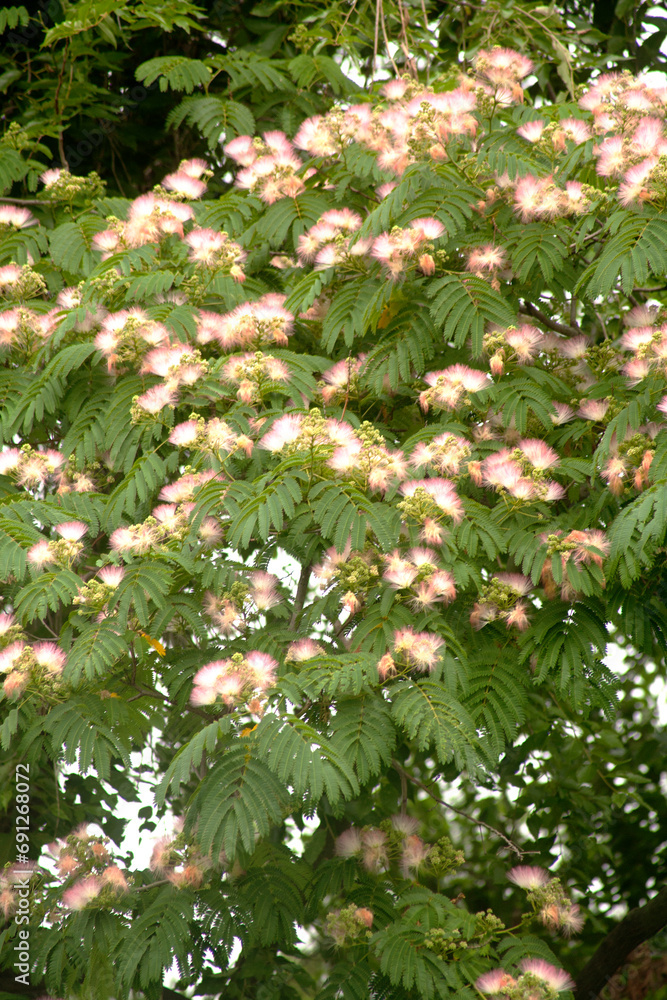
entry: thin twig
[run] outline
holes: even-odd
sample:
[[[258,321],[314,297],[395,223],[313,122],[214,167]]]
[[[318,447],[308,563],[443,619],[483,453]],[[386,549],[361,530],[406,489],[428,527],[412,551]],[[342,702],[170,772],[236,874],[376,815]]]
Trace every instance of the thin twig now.
[[[550,319],[548,316],[528,301],[524,300],[523,305],[523,310],[524,314],[537,319],[546,326],[553,331],[569,335],[579,335],[581,332],[578,326],[571,326],[566,324],[562,324]]]
[[[389,41],[387,34],[383,8],[383,0],[378,0],[382,30],[388,57],[395,73],[397,77],[400,76],[398,68],[390,52]]]
[[[504,834],[484,821],[469,814],[445,801],[431,791],[426,784],[404,769],[397,761],[393,760],[392,764],[399,772],[404,774],[408,780],[422,789],[434,800],[446,808],[476,824],[482,826],[505,842],[511,851],[517,854],[520,860],[525,855],[532,852],[527,852],[522,850],[518,847]]]
[[[8,203],[22,205],[36,205],[55,204],[57,199],[49,199],[45,198],[39,199],[31,199],[13,198],[4,196],[0,196],[0,204]]]

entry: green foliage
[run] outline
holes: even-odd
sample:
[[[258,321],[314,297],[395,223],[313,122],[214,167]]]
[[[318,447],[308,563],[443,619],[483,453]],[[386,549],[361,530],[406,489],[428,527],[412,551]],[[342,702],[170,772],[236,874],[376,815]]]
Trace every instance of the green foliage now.
[[[661,65],[666,18],[642,5],[579,3],[560,10],[517,0],[464,6],[416,2],[310,4],[81,0],[0,11],[0,86],[7,103],[0,155],[0,623],[1,865],[17,863],[21,774],[30,784],[30,926],[32,991],[71,1000],[160,1000],[167,984],[176,994],[270,1000],[469,1000],[483,992],[479,977],[501,965],[526,995],[551,1000],[546,983],[521,965],[536,958],[578,975],[624,908],[643,907],[664,865],[664,723],[657,714],[667,647],[666,224],[662,94],[626,76],[597,79],[611,69]],[[9,919],[1,932],[0,993],[18,997],[11,963],[21,924]],[[513,864],[539,865],[557,878],[523,896],[506,878]],[[129,803],[152,844],[123,840]],[[12,918],[13,876],[0,872],[0,894]],[[571,940],[557,933],[580,924],[575,898],[589,919]],[[644,157],[642,131],[661,133]]]

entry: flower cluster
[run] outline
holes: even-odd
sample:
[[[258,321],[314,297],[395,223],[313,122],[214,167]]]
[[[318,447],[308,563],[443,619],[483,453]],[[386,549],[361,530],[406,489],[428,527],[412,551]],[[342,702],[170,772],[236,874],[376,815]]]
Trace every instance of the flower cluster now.
[[[253,442],[247,435],[235,433],[226,422],[218,418],[213,418],[207,421],[193,413],[190,419],[175,426],[169,435],[169,441],[177,447],[200,451],[218,456],[222,453],[230,454],[241,449],[248,457],[252,450]]]
[[[158,415],[164,407],[174,408],[179,398],[179,391],[182,386],[192,386],[204,375],[208,372],[208,364],[197,350],[188,345],[180,343],[174,344],[166,344],[147,353],[141,371],[145,374],[153,374],[163,378],[163,383],[154,385],[145,392],[134,398],[131,413],[133,421],[138,421],[147,415]]]
[[[515,449],[502,449],[490,455],[480,463],[474,462],[469,463],[468,467],[472,480],[478,485],[486,485],[501,493],[506,493],[518,500],[535,501],[552,501],[561,499],[565,494],[564,488],[559,484],[544,477],[545,471],[559,464],[559,455],[541,439],[521,439]]]
[[[383,578],[392,587],[398,590],[409,590],[412,595],[411,604],[416,611],[424,610],[438,603],[447,604],[456,598],[456,591],[454,579],[451,573],[439,566],[439,560],[435,551],[428,548],[412,548],[405,553],[405,557],[397,550],[384,557],[385,563]]]
[[[26,887],[31,879],[39,874],[34,862],[18,862],[0,869],[0,911],[6,921],[15,913],[19,906],[19,901],[17,889]]]
[[[297,252],[300,261],[304,263],[314,262],[315,269],[322,269],[341,263],[349,256],[356,257],[367,253],[373,243],[372,239],[358,239],[350,248],[350,237],[362,224],[361,215],[348,209],[333,209],[321,216],[315,225],[299,237]]]
[[[463,519],[463,505],[452,482],[445,478],[434,477],[432,478],[410,480],[401,484],[400,491],[406,499],[400,502],[397,507],[405,517],[411,517],[422,524],[421,539],[430,543],[438,542],[443,538],[436,525],[443,516],[450,517],[455,524]]]
[[[390,278],[394,280],[405,270],[408,263],[414,260],[425,275],[432,275],[435,270],[432,241],[442,236],[445,231],[443,224],[435,218],[426,217],[413,220],[407,228],[395,227],[389,232],[383,233],[373,241],[370,254],[384,266]]]
[[[592,113],[595,132],[605,136],[594,150],[597,161],[596,171],[601,177],[620,179],[617,196],[622,205],[627,206],[637,202],[654,201],[663,197],[664,189],[664,164],[660,160],[667,152],[667,136],[664,119],[667,102],[667,87],[655,88],[627,73],[603,73],[579,102],[582,108]]]
[[[82,197],[88,200],[99,197],[103,195],[105,186],[97,173],[93,171],[85,177],[72,175],[68,170],[59,168],[51,168],[42,173],[40,178],[44,186],[44,191],[51,201],[71,202]]]
[[[479,977],[475,984],[478,991],[509,1000],[552,1000],[560,992],[574,988],[574,982],[565,971],[554,966],[542,959],[524,959],[520,964],[521,973],[511,975],[501,968],[492,970]]]
[[[181,832],[174,837],[161,837],[155,843],[149,864],[150,869],[161,878],[166,879],[178,888],[187,888],[196,889],[201,887],[207,872],[211,867],[210,858],[203,856],[196,844],[187,844]]]
[[[407,464],[401,451],[388,449],[383,437],[371,422],[363,422],[357,430],[342,444],[336,447],[327,465],[348,480],[358,481],[371,490],[379,490],[384,492],[392,485],[405,479],[407,472]]]
[[[205,594],[204,608],[216,630],[225,636],[239,634],[248,626],[251,616],[256,616],[282,602],[278,589],[278,578],[273,574],[260,570],[248,572],[246,581],[236,580],[227,591],[219,595],[209,591]]]
[[[102,907],[117,901],[118,895],[129,890],[128,876],[114,863],[110,854],[108,838],[90,836],[85,824],[64,840],[59,840],[49,846],[49,852],[56,860],[57,873],[65,880],[66,887],[62,893],[62,902],[69,910],[82,910],[95,899]]]
[[[210,271],[222,271],[230,276],[237,283],[245,282],[245,274],[242,267],[247,255],[238,243],[231,240],[225,231],[216,231],[209,228],[194,228],[184,237],[184,243],[190,248],[189,259],[197,267],[206,268]]]
[[[378,663],[378,673],[382,680],[397,672],[396,658],[409,669],[415,669],[421,672],[432,672],[441,658],[440,650],[444,647],[445,641],[441,636],[430,632],[417,632],[409,627],[394,631],[393,654],[385,654]]]
[[[268,293],[255,301],[242,303],[229,313],[223,314],[208,312],[201,312],[197,326],[197,342],[202,345],[214,341],[218,343],[223,351],[228,352],[236,348],[246,349],[266,343],[270,343],[280,346],[286,346],[293,327],[294,316],[284,308],[286,296],[276,293]]]
[[[476,56],[474,66],[478,81],[486,93],[492,95],[497,104],[507,104],[523,101],[523,90],[520,82],[533,71],[533,63],[529,58],[514,50],[507,48],[495,47],[490,50],[480,49]]]
[[[116,371],[119,364],[136,364],[150,350],[161,346],[168,342],[169,332],[163,324],[150,319],[144,310],[137,308],[107,314],[101,320],[100,329],[94,340],[95,346],[106,359],[109,371]]]
[[[504,373],[506,364],[510,361],[520,365],[530,365],[539,355],[543,355],[557,348],[557,338],[551,334],[546,334],[528,323],[503,329],[494,328],[485,333],[483,341],[483,351],[489,358],[490,371],[493,376],[500,376]]]
[[[347,422],[331,418],[325,419],[318,408],[312,408],[307,414],[297,413],[288,413],[274,421],[270,429],[259,441],[259,446],[273,453],[280,452],[291,454],[299,452],[309,452],[316,448],[328,447],[333,451],[337,447],[352,446],[357,439],[353,429]]]
[[[36,298],[45,294],[47,290],[46,283],[40,274],[32,268],[31,264],[18,265],[11,263],[0,267],[0,297],[15,301]]]
[[[593,529],[581,530],[575,529],[565,535],[560,531],[540,535],[541,540],[547,545],[547,557],[541,575],[541,581],[548,599],[553,599],[558,593],[558,586],[552,573],[552,558],[555,554],[560,557],[561,569],[560,595],[562,600],[568,601],[577,598],[577,589],[569,580],[567,574],[567,566],[570,561],[575,568],[591,565],[601,568],[610,550],[610,543],[603,531]]]
[[[271,131],[263,134],[262,138],[243,135],[232,140],[224,146],[224,153],[243,168],[238,172],[235,183],[238,187],[256,194],[268,205],[284,197],[294,198],[304,190],[304,181],[298,174],[303,165],[295,148],[282,131]]]
[[[574,214],[582,214],[588,210],[591,196],[597,194],[596,190],[577,181],[567,181],[564,188],[560,188],[552,176],[539,177],[529,174],[517,181],[513,189],[514,203],[522,221],[527,222],[533,219],[553,219]]]
[[[19,448],[10,448],[0,452],[0,475],[9,475],[24,489],[33,490],[39,489],[51,483],[59,484],[61,477],[65,460],[61,453],[53,449],[37,450],[26,444]]]
[[[332,938],[338,947],[354,943],[364,936],[364,932],[368,933],[373,924],[374,915],[372,911],[364,907],[357,907],[354,903],[340,910],[333,911],[327,916],[325,924],[326,933]]]
[[[27,557],[28,562],[37,569],[42,569],[45,565],[54,564],[64,567],[71,567],[78,558],[84,547],[82,540],[87,533],[88,527],[81,521],[69,521],[55,525],[54,529],[59,538],[50,540],[44,539],[36,543],[28,550]]]
[[[463,436],[446,432],[436,436],[427,442],[421,442],[416,445],[410,458],[410,464],[416,468],[429,467],[439,473],[455,476],[462,472],[464,465],[471,454],[471,446],[469,441]]]
[[[482,589],[480,602],[475,603],[469,619],[473,628],[479,629],[493,620],[503,620],[508,628],[513,626],[522,631],[528,628],[527,605],[521,598],[529,594],[532,589],[532,583],[527,577],[516,573],[498,573]]]
[[[324,405],[332,404],[349,395],[355,395],[358,391],[358,376],[366,357],[364,353],[355,358],[349,357],[341,360],[322,373],[321,394]]]
[[[183,484],[183,491],[189,490],[186,495],[175,497],[173,502],[164,503],[153,508],[151,515],[140,523],[117,528],[110,534],[109,545],[112,550],[123,555],[142,555],[158,549],[170,542],[183,539],[190,530],[190,516],[194,508],[194,503],[190,501],[194,491],[206,479],[207,473],[190,475],[193,484]],[[216,518],[208,517],[203,519],[198,530],[198,535],[202,543],[207,547],[215,547],[222,539],[222,528]],[[161,498],[169,499],[165,492],[169,493],[176,484],[172,484],[162,489]],[[216,475],[211,469],[209,479]]]
[[[224,365],[220,374],[221,380],[237,386],[237,398],[242,402],[248,405],[261,402],[265,393],[271,392],[277,384],[288,381],[291,371],[285,363],[269,354],[265,354],[260,351],[230,358]]]
[[[578,905],[572,901],[562,887],[559,879],[550,877],[546,870],[533,866],[517,866],[508,873],[508,879],[521,888],[526,890],[528,899],[543,924],[554,929],[560,929],[564,935],[568,937],[582,929],[584,922],[584,917]]]
[[[287,651],[285,658],[285,662],[304,662],[315,657],[326,655],[324,649],[320,644],[309,638],[302,638],[291,643]]]
[[[52,335],[58,323],[59,309],[50,310],[46,313],[38,313],[22,306],[0,312],[0,348],[15,350],[23,354],[30,355],[46,340]]]
[[[20,626],[12,614],[0,613],[0,668],[0,674],[4,675],[3,690],[7,698],[18,699],[29,686],[37,690],[49,691],[60,684],[63,670],[66,662],[66,655],[55,642],[45,641],[29,644]]]
[[[417,878],[419,873],[427,864],[433,849],[418,836],[419,822],[410,816],[401,813],[393,816],[379,827],[351,828],[345,831],[337,838],[335,850],[337,855],[344,858],[357,858],[370,873],[378,874],[387,871],[395,863],[404,878]]]
[[[72,599],[74,604],[86,609],[96,611],[99,619],[106,617],[106,608],[116,589],[123,579],[125,572],[123,566],[108,565],[100,569],[96,577],[79,586],[78,594]]]
[[[468,394],[482,391],[492,385],[486,372],[474,369],[462,364],[455,364],[443,370],[425,373],[424,380],[429,387],[420,393],[419,403],[424,412],[428,412],[431,407],[454,410],[461,407],[468,406],[470,402]]]
[[[0,204],[0,227],[20,229],[36,224],[37,221],[29,210],[12,204]]]
[[[256,695],[266,692],[274,683],[277,663],[270,655],[257,651],[253,651],[245,655],[236,653],[228,659],[213,661],[201,668],[195,675],[190,700],[194,706],[212,705],[219,699],[230,708],[241,701],[246,701],[251,711],[256,711],[259,706]]]

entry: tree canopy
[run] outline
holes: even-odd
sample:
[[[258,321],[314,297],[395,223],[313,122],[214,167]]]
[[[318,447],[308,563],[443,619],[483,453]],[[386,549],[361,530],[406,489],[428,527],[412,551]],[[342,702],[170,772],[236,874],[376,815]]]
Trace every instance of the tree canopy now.
[[[665,853],[665,719],[659,717],[667,643],[667,213],[667,88],[639,73],[660,67],[667,19],[646,5],[562,4],[309,3],[53,2],[2,10],[4,130],[0,143],[0,734],[4,816],[0,822],[2,995],[167,1000],[186,995],[269,1000],[424,1000],[489,996],[515,1000],[667,997]],[[155,842],[150,867],[140,868],[124,840],[126,803],[137,803],[145,837],[166,817],[174,833]]]

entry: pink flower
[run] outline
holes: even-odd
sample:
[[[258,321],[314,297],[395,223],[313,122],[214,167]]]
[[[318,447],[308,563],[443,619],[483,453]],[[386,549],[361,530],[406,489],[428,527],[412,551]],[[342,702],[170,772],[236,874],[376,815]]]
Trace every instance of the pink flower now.
[[[363,848],[363,864],[370,871],[378,873],[384,869],[388,862],[386,847],[386,835],[379,829],[373,828],[362,833],[361,837]]]
[[[303,418],[300,414],[286,414],[274,422],[269,432],[260,439],[259,443],[259,447],[273,452],[280,451],[288,444],[295,442],[300,435],[301,425]]]
[[[445,233],[445,227],[438,219],[430,217],[416,219],[409,223],[410,228],[416,231],[422,241],[429,240],[429,241],[437,239]]]
[[[427,859],[431,851],[431,847],[423,842],[419,836],[413,834],[406,837],[403,847],[400,863],[400,868],[402,873],[406,878],[417,873]]]
[[[273,574],[262,571],[256,571],[249,574],[252,586],[250,595],[260,611],[267,610],[280,603],[281,599],[277,591],[278,578]]]
[[[256,161],[258,155],[253,143],[252,137],[248,135],[242,135],[232,140],[223,147],[225,155],[232,159],[241,166],[249,166]]]
[[[102,882],[110,886],[119,891],[126,891],[128,887],[127,879],[119,867],[115,865],[111,865],[105,869],[102,875]]]
[[[204,182],[185,173],[179,171],[165,177],[162,182],[162,187],[188,198],[200,198],[205,191],[207,186]]]
[[[401,493],[406,496],[413,496],[418,487],[424,489],[431,497],[437,506],[457,524],[463,517],[463,506],[451,481],[441,478],[432,478],[420,480],[414,480],[401,484]]]
[[[100,878],[94,875],[90,875],[85,878],[78,881],[71,887],[63,892],[62,901],[67,908],[74,910],[79,910],[84,909],[86,905],[99,895],[102,888],[102,882]]]
[[[545,869],[535,866],[516,866],[509,871],[507,876],[510,881],[521,888],[528,890],[533,890],[546,885],[552,878]]]
[[[178,172],[193,178],[198,179],[208,170],[208,165],[203,159],[197,158],[191,158],[193,159],[181,161],[179,165]]]
[[[478,990],[483,993],[498,994],[516,985],[516,980],[508,974],[501,968],[490,971],[484,974],[477,979],[475,985]]]
[[[577,415],[587,420],[598,421],[603,419],[609,407],[609,400],[591,400],[583,400],[580,405]]]
[[[252,675],[252,682],[255,688],[261,691],[265,691],[275,683],[275,672],[278,665],[275,659],[268,654],[258,651],[252,651],[247,655],[246,660]]]
[[[543,441],[539,439],[524,439],[519,442],[519,448],[531,464],[537,469],[544,470],[552,467],[560,463],[560,459],[557,453]]]
[[[173,407],[178,399],[178,392],[173,386],[166,384],[153,386],[136,399],[136,405],[148,413],[155,415],[161,412],[165,406]]]
[[[169,442],[179,447],[189,447],[195,444],[199,436],[201,425],[199,421],[195,420],[190,420],[179,424],[174,427],[169,436]]]
[[[527,175],[516,183],[514,195],[515,204],[519,210],[522,221],[526,222],[545,214],[552,214],[551,211],[546,212],[547,202],[545,197],[547,189],[551,182],[551,178],[538,178],[532,175]]]
[[[604,177],[619,176],[621,175],[627,163],[627,155],[625,151],[622,136],[613,136],[605,139],[597,149],[598,161],[596,170],[599,175]]]
[[[13,614],[9,613],[0,613],[0,637],[7,634],[10,630],[16,626],[16,620]]]
[[[75,542],[80,540],[87,533],[88,527],[82,522],[76,521],[62,523],[55,526],[55,530],[61,537],[67,541]]]
[[[587,123],[583,119],[568,118],[560,121],[559,126],[564,132],[567,137],[577,144],[587,141],[591,136],[591,132]]]
[[[0,673],[6,673],[13,669],[14,665],[26,649],[26,642],[18,641],[11,644],[0,652]]]
[[[10,472],[15,471],[19,466],[23,454],[16,448],[10,448],[0,453],[0,475],[5,475]]]
[[[28,209],[12,205],[0,204],[0,225],[7,225],[19,229],[36,223],[36,219],[32,215]]]
[[[326,118],[318,115],[307,119],[302,123],[294,139],[294,144],[297,148],[305,150],[315,156],[327,157],[339,152],[340,142],[333,134]]]
[[[393,101],[396,100],[400,100],[405,94],[408,86],[407,81],[400,79],[391,80],[384,84],[380,91],[386,98]]]
[[[467,266],[468,270],[474,273],[490,271],[503,266],[505,262],[505,253],[502,249],[492,244],[488,243],[482,246],[473,249],[468,253]]]
[[[361,853],[363,848],[361,833],[353,827],[340,834],[336,840],[335,847],[335,852],[337,856],[345,858],[353,857]]]
[[[541,136],[545,126],[545,122],[543,120],[540,119],[527,122],[517,129],[517,134],[531,143],[537,142]]]
[[[416,633],[410,628],[395,631],[394,635],[395,651],[404,653],[409,662],[421,670],[433,670],[440,657],[438,651],[444,644],[444,640],[439,636],[433,633],[425,632]]]
[[[288,648],[285,658],[286,661],[303,662],[316,656],[325,655],[325,651],[321,645],[308,637],[292,642]]]
[[[99,571],[98,576],[106,585],[116,587],[121,581],[125,574],[125,570],[119,566],[111,565],[104,567]]]
[[[56,558],[52,550],[48,541],[42,540],[34,545],[28,550],[27,559],[30,564],[40,569],[46,565],[55,562]]]
[[[62,170],[58,168],[54,168],[45,171],[40,175],[40,179],[47,189],[55,185],[62,173]]]
[[[51,674],[60,674],[66,662],[66,654],[53,642],[41,642],[35,644],[32,649],[33,654],[37,663],[42,666]]]
[[[520,964],[521,969],[527,973],[531,973],[539,977],[550,987],[558,992],[573,989],[575,984],[569,975],[564,970],[559,969],[542,959],[524,959]]]
[[[20,697],[24,692],[28,686],[30,679],[29,673],[18,671],[8,673],[3,682],[3,689],[5,696],[9,699],[15,699]]]

